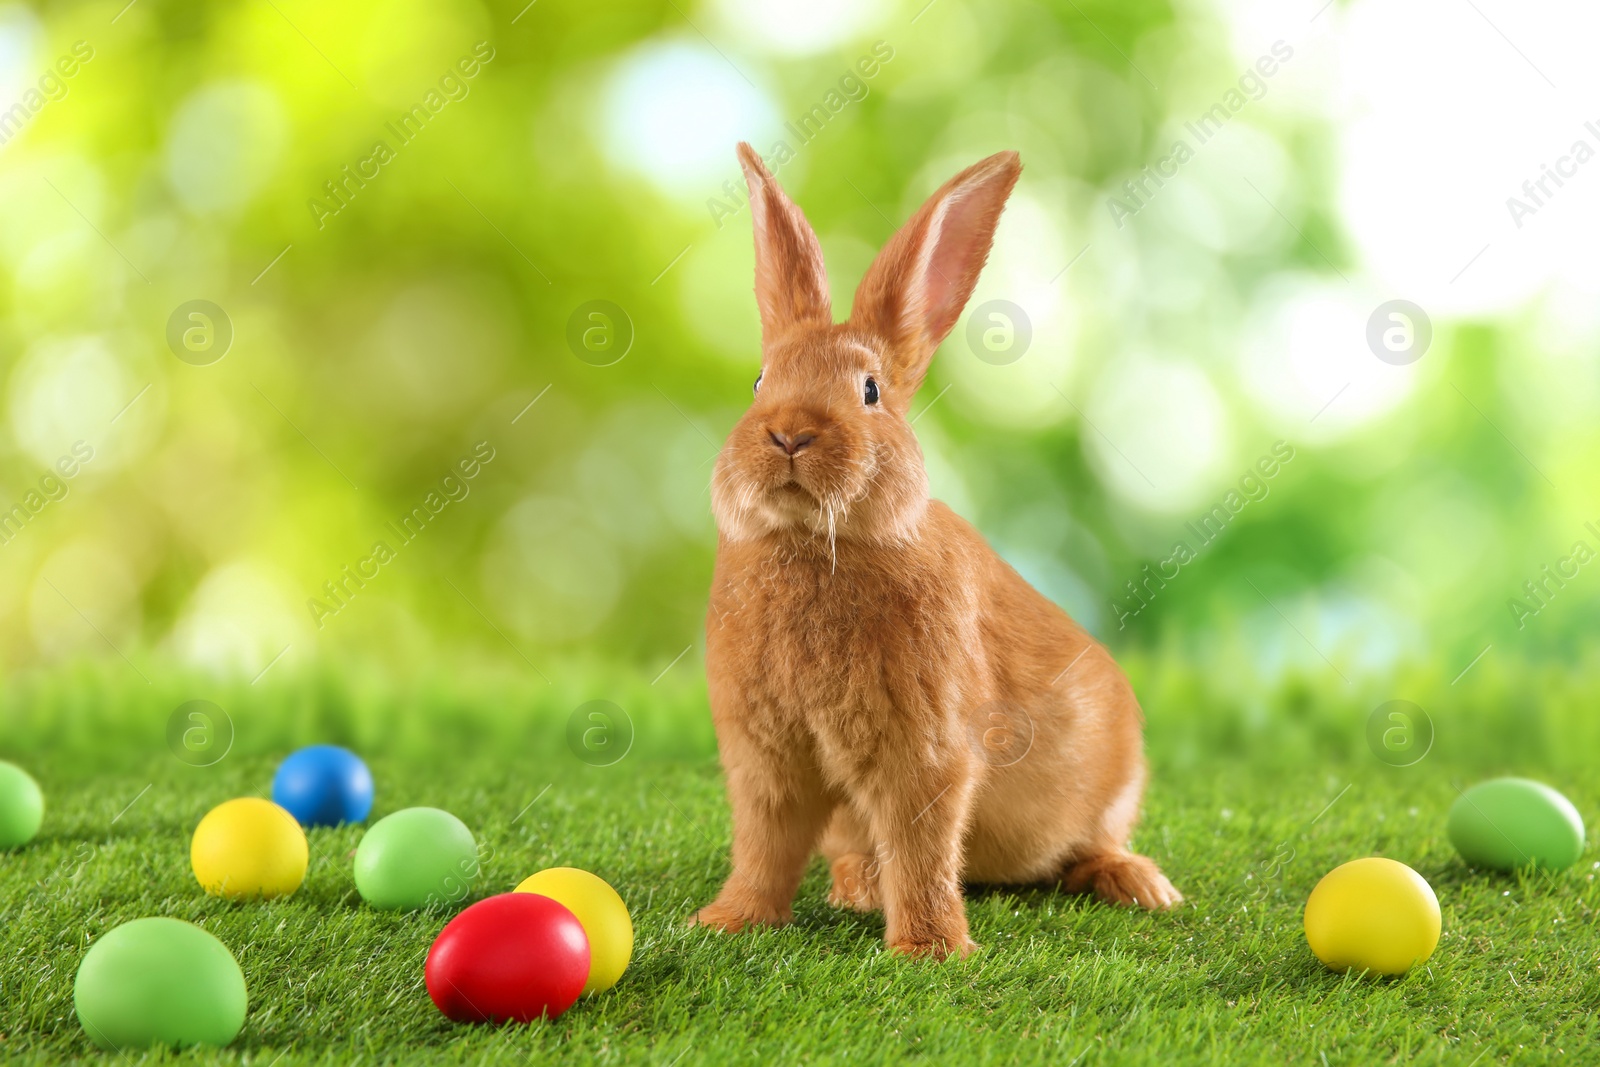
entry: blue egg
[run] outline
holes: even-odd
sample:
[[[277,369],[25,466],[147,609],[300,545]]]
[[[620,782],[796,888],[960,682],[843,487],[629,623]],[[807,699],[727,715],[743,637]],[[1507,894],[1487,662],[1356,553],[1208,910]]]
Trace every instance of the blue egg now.
[[[330,745],[314,745],[290,754],[280,765],[273,781],[273,801],[289,812],[304,826],[332,826],[347,822],[358,823],[366,818],[373,806],[374,786],[370,771],[361,759],[346,749]]]

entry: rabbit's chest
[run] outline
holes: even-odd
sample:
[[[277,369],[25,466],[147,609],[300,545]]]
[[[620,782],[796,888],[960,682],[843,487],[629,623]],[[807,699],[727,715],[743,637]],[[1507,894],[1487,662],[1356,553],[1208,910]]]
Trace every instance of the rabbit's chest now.
[[[714,670],[725,672],[748,704],[787,732],[797,727],[814,739],[821,751],[857,751],[885,741],[887,733],[969,689],[980,647],[975,596],[963,586],[937,583],[907,567],[888,572],[868,568],[815,576],[817,581],[796,581],[793,573],[714,596],[708,631],[708,657]]]

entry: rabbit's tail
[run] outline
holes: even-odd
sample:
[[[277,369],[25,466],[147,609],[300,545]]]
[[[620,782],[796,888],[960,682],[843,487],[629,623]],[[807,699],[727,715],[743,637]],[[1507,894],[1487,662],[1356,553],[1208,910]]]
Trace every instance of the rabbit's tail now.
[[[1120,848],[1109,848],[1103,851],[1070,861],[1064,868],[1059,878],[1062,888],[1070,893],[1092,892],[1101,899],[1112,904],[1158,910],[1170,908],[1184,899],[1152,860]]]

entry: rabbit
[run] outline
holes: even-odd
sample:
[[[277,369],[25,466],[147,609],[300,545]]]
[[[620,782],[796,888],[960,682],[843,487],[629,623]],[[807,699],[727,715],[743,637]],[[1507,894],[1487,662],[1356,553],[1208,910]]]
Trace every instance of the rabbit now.
[[[1127,849],[1146,785],[1142,712],[1129,683],[1106,649],[1002,560],[972,526],[930,495],[921,452],[906,416],[934,353],[964,308],[987,258],[1001,211],[1022,169],[1017,152],[1000,152],[964,170],[935,192],[877,256],[857,290],[848,321],[834,323],[819,240],[751,147],[737,150],[749,188],[762,359],[751,402],[716,459],[711,488],[718,542],[707,620],[706,662],[710,703],[732,814],[732,870],[717,897],[690,920],[724,932],[787,923],[804,869],[818,850],[830,865],[832,904],[885,914],[885,941],[890,951],[937,960],[974,951],[964,907],[963,883],[1055,884],[1118,904],[1165,910],[1183,899],[1153,861]]]

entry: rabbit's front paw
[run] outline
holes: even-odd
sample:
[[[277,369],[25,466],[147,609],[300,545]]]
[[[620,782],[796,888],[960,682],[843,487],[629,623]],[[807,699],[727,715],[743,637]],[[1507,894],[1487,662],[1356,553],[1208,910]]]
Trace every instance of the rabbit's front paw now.
[[[963,934],[960,938],[927,940],[915,939],[902,939],[888,942],[888,947],[894,953],[914,958],[941,961],[951,958],[964,958],[981,947]]]
[[[792,920],[792,910],[785,908],[755,909],[743,904],[727,903],[719,899],[700,909],[692,918],[691,924],[705,926],[723,933],[738,933],[752,926],[783,926]]]

